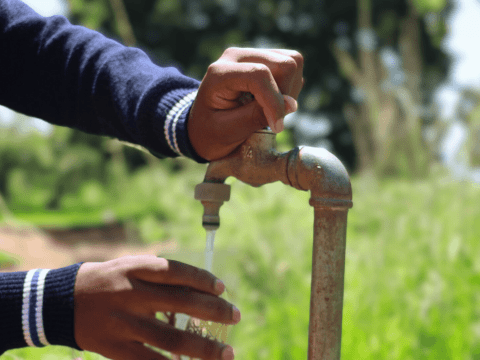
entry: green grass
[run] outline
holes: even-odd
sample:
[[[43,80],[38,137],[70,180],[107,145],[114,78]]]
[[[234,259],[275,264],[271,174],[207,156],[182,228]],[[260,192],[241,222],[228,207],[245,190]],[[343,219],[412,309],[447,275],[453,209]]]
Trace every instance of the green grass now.
[[[342,359],[480,359],[480,189],[477,185],[453,182],[438,177],[434,180],[416,181],[384,181],[378,184],[367,179],[354,179],[354,208],[349,212],[342,345]],[[238,359],[307,359],[307,343],[313,220],[313,210],[308,204],[308,195],[280,184],[272,184],[256,189],[232,180],[232,198],[221,209],[222,226],[217,233],[214,272],[226,282],[229,298],[242,310],[242,321],[232,329],[229,341],[235,348]],[[171,186],[164,202],[174,213],[166,217],[165,235],[174,235],[182,247],[177,254],[163,254],[201,267],[203,262],[204,233],[200,225],[201,207],[193,199],[193,187],[199,177],[197,171],[193,176],[180,179],[177,187],[171,178],[162,180]],[[53,347],[48,349],[22,349],[5,353],[4,359],[74,359],[72,349]],[[100,359],[90,354],[83,359]]]
[[[348,231],[348,245],[344,321],[343,358],[422,359],[480,359],[480,226],[480,190],[477,184],[453,183],[444,180],[411,183],[407,181],[386,182],[379,187],[360,182],[355,183],[355,208],[351,213]]]

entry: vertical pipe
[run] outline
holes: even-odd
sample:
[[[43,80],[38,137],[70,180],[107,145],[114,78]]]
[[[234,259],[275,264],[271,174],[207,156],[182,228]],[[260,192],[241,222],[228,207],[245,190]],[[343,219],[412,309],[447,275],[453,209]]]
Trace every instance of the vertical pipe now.
[[[308,360],[340,360],[344,281],[346,234],[347,207],[335,207],[315,206],[313,251],[312,264],[312,275],[310,309],[309,337]]]

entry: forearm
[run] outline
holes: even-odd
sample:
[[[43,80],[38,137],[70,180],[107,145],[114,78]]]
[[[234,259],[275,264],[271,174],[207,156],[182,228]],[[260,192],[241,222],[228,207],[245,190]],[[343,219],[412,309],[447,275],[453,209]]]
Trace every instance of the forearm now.
[[[165,130],[166,117],[185,96],[198,88],[199,82],[183,75],[173,68],[161,68],[152,63],[146,54],[140,50],[126,47],[92,30],[70,24],[63,16],[43,18],[18,0],[2,0],[0,4],[0,41],[2,48],[0,55],[0,103],[20,112],[41,118],[51,123],[76,128],[90,133],[109,136],[144,146],[159,156],[175,156],[175,139],[180,152],[201,161],[193,152],[187,137],[185,124],[191,104],[185,107],[177,107],[178,111],[170,116],[175,120],[175,126]],[[171,131],[170,146],[165,134]],[[176,129],[176,136],[171,132]]]
[[[80,264],[53,270],[37,269],[26,272],[0,273],[0,325],[0,354],[11,349],[32,346],[40,347],[48,345],[64,345],[79,349],[74,337],[74,287],[76,277]]]

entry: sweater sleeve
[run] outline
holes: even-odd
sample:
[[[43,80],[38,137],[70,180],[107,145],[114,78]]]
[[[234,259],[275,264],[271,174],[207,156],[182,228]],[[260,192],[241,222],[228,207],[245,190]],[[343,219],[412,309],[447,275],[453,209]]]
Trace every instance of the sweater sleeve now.
[[[42,269],[35,269],[25,272],[0,273],[0,323],[0,355],[7,350],[29,346],[40,347],[51,345],[63,345],[81,350],[76,343],[74,336],[74,287],[76,276],[81,263],[54,270]]]
[[[2,47],[0,54],[0,104],[28,115],[37,117],[54,124],[75,128],[89,133],[108,136],[143,146],[158,157],[170,157],[185,155],[199,162],[205,161],[195,153],[188,139],[186,121],[200,81],[182,75],[176,68],[156,66],[142,50],[124,46],[96,32],[80,26],[71,25],[64,16],[41,17],[20,0],[0,0],[0,43]]]

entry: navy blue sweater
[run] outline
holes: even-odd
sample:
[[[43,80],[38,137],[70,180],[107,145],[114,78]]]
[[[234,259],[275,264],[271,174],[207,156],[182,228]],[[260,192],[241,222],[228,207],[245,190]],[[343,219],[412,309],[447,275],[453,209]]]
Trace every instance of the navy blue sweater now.
[[[143,146],[158,157],[170,157],[184,155],[200,162],[205,161],[194,152],[189,142],[186,126],[189,111],[199,85],[198,81],[185,76],[173,68],[161,68],[152,63],[146,54],[140,50],[126,47],[94,31],[70,24],[65,17],[57,16],[46,18],[40,16],[19,0],[0,0],[0,104],[22,113],[40,118],[54,124],[76,128],[89,133],[108,136]],[[0,354],[9,349],[28,346],[64,345],[79,349],[74,338],[74,312],[73,291],[76,276],[80,263],[63,269],[8,273],[0,273]]]

